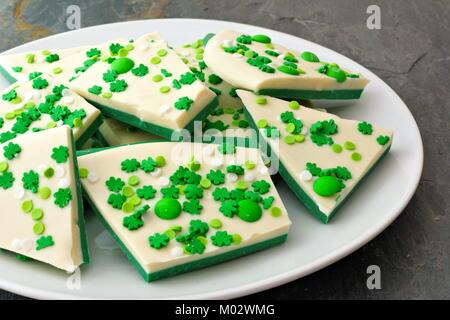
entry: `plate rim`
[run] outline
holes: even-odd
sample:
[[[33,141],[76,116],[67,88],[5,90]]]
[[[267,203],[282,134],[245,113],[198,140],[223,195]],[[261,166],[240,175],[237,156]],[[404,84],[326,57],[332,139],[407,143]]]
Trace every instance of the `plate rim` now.
[[[403,109],[415,125],[414,135],[417,136],[418,142],[415,146],[418,154],[418,163],[412,176],[415,180],[410,189],[392,210],[392,214],[387,218],[378,222],[354,239],[341,247],[305,265],[293,269],[289,271],[247,284],[236,287],[218,290],[205,293],[171,297],[170,300],[185,299],[189,300],[210,299],[231,299],[267,290],[301,278],[329,266],[354,252],[372,240],[382,232],[395,221],[409,203],[416,191],[422,175],[424,161],[423,140],[417,122],[409,109],[401,97],[382,79],[373,72],[358,62],[345,56],[334,50],[312,41],[280,31],[258,26],[230,21],[213,19],[177,18],[165,18],[161,19],[143,19],[110,23],[91,26],[79,29],[62,32],[28,42],[2,52],[1,55],[18,52],[25,46],[32,45],[44,40],[50,40],[70,33],[85,32],[92,29],[109,27],[113,25],[164,21],[184,22],[221,23],[232,24],[237,27],[254,28],[288,38],[295,41],[301,40],[326,50],[342,59],[356,63],[365,73],[379,79],[398,99]],[[39,299],[100,299],[95,297],[75,295],[29,287],[9,281],[0,277],[0,288],[7,291],[28,297]]]

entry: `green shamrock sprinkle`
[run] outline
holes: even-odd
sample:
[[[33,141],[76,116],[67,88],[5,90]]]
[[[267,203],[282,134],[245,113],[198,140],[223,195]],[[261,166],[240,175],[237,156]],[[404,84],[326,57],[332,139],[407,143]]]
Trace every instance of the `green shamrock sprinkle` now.
[[[231,245],[233,239],[231,235],[229,235],[227,231],[216,231],[215,235],[211,236],[212,243],[216,246],[220,247],[227,246]]]
[[[186,96],[179,98],[177,102],[175,102],[175,108],[179,110],[186,110],[186,111],[190,109],[191,105],[193,104],[193,100]]]
[[[311,139],[316,145],[321,146],[326,144],[331,145],[334,143],[333,139],[329,136],[334,134],[338,132],[337,126],[333,119],[328,120],[320,121],[315,122],[310,128]]]
[[[54,202],[55,204],[61,208],[63,208],[67,206],[70,202],[72,200],[72,196],[70,188],[59,188],[53,195],[55,199]]]
[[[39,188],[39,174],[32,170],[23,173],[22,181],[23,183],[23,188],[27,190],[29,190],[33,193],[37,193]]]
[[[107,200],[107,203],[111,205],[113,208],[117,209],[121,209],[127,198],[123,195],[118,193],[113,193],[111,194],[110,194]]]
[[[105,183],[108,189],[109,190],[113,192],[120,192],[124,186],[125,184],[125,183],[122,179],[113,177],[111,176]]]
[[[15,180],[12,173],[8,171],[7,171],[0,173],[0,187],[4,189],[4,190],[8,189],[13,186],[13,184]]]
[[[146,200],[152,199],[154,198],[157,191],[157,190],[152,187],[151,185],[146,185],[148,186],[144,186],[141,188],[137,189],[136,194],[137,192],[138,197],[139,197]]]
[[[140,165],[139,161],[133,158],[131,159],[127,159],[121,162],[121,170],[125,171],[125,172],[129,173],[137,171],[140,167]]]
[[[19,66],[16,66],[12,67],[12,70],[15,72],[19,73],[23,71],[23,68]]]
[[[212,194],[214,200],[217,201],[223,201],[229,199],[231,195],[227,188],[216,187]]]
[[[193,184],[188,184],[184,189],[184,193],[186,198],[190,200],[200,199],[203,198],[203,189]]]
[[[163,198],[167,198],[178,199],[179,197],[180,189],[174,186],[172,186],[165,188],[161,188],[160,190],[163,195]]]
[[[43,249],[54,245],[54,243],[53,239],[51,235],[47,236],[42,236],[38,239],[36,241],[37,246],[36,249],[38,251]]]
[[[170,238],[165,234],[156,233],[154,234],[148,238],[149,246],[155,249],[160,249],[167,246],[170,240]]]
[[[40,77],[36,78],[33,81],[32,87],[35,89],[39,89],[38,90],[46,88],[49,84],[48,81]]]
[[[142,220],[142,216],[147,213],[147,212],[150,208],[150,206],[148,205],[144,205],[144,206],[137,210],[132,214],[124,218],[122,223],[124,227],[131,231],[136,230],[144,226],[144,221]]]
[[[69,151],[68,147],[64,146],[61,145],[61,146],[52,149],[52,153],[51,158],[55,160],[58,163],[65,163],[67,160],[69,156]]]
[[[48,54],[50,55],[46,56],[45,61],[49,63],[52,63],[58,61],[60,58],[58,54]]]
[[[95,85],[93,86],[88,89],[88,93],[89,92],[96,95],[100,95],[102,92],[102,87],[100,86]]]
[[[270,188],[270,184],[264,180],[260,180],[252,183],[253,190],[258,193],[260,194],[264,194],[268,192]]]
[[[186,252],[187,252],[190,254],[203,254],[206,247],[204,243],[199,239],[201,237],[198,237],[191,240],[191,241],[186,244],[184,248]]]
[[[219,209],[220,212],[224,215],[231,218],[237,213],[238,205],[237,201],[233,200],[227,200],[223,201]]]
[[[31,72],[29,75],[29,80],[32,80],[40,76],[41,74],[42,76],[42,72]]]
[[[196,81],[197,79],[197,78],[194,73],[190,72],[186,72],[186,73],[181,75],[179,81],[182,84],[189,85]]]
[[[365,121],[358,123],[358,125],[357,127],[359,132],[360,132],[365,135],[371,135],[373,132],[373,128],[371,124]]]
[[[142,161],[140,166],[143,171],[147,173],[152,172],[158,167],[158,163],[151,157],[148,157],[148,158]]]
[[[376,139],[378,144],[382,145],[386,145],[389,141],[390,140],[389,136],[385,136],[381,135],[376,138],[378,139]]]
[[[116,55],[120,52],[118,51],[124,47],[118,43],[112,43],[109,47],[110,54],[112,55]]]
[[[139,66],[131,70],[131,71],[135,76],[142,77],[148,74],[149,70],[149,68],[143,64],[140,64]]]
[[[103,76],[103,80],[108,83],[110,83],[116,80],[118,76],[118,73],[114,70],[109,69],[109,70],[104,73]]]
[[[183,211],[187,212],[194,215],[198,215],[202,209],[203,207],[197,199],[193,199],[193,200],[183,202]]]
[[[208,82],[214,85],[218,85],[219,84],[223,81],[222,78],[215,74],[210,74],[208,77]]]
[[[209,227],[208,224],[198,219],[194,220],[192,220],[190,221],[189,232],[192,234],[200,235],[204,235],[209,231]]]
[[[2,95],[2,99],[6,101],[10,101],[14,100],[17,96],[17,93],[15,89],[13,89],[11,90],[5,94]]]
[[[237,37],[236,40],[238,43],[247,44],[251,44],[252,42],[252,37],[248,35],[241,35]]]
[[[269,209],[272,205],[275,199],[273,196],[270,196],[262,200],[262,205],[264,209]]]
[[[101,51],[99,49],[95,48],[93,48],[89,49],[86,53],[86,56],[89,58],[95,57],[99,57],[101,55]]]
[[[113,92],[121,92],[125,91],[125,90],[128,86],[128,84],[123,80],[115,80],[115,81],[110,83],[110,91]]]
[[[220,169],[216,170],[211,169],[209,173],[205,176],[215,185],[219,185],[224,183],[225,181],[225,176],[223,172]]]

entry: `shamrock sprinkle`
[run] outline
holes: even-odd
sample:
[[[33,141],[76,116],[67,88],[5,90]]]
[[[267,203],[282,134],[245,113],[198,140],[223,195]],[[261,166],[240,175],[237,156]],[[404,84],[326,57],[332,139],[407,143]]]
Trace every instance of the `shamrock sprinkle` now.
[[[4,146],[4,157],[9,160],[11,160],[15,158],[21,151],[22,150],[20,146],[17,144],[10,142],[8,145]]]
[[[8,171],[7,171],[0,173],[0,187],[4,189],[5,190],[10,188],[11,186],[12,188],[13,183],[15,180],[12,173]]]
[[[31,72],[29,75],[29,80],[32,80],[40,76],[41,74],[42,76],[42,72]]]
[[[95,57],[99,57],[101,55],[101,51],[99,49],[95,48],[92,48],[86,52],[86,56],[89,58]]]
[[[48,81],[40,77],[36,78],[33,81],[32,87],[35,89],[39,89],[38,90],[46,88],[49,84]]]
[[[117,209],[121,209],[127,198],[123,195],[118,193],[113,193],[109,195],[107,202],[109,204],[114,208]]]
[[[211,236],[212,243],[216,246],[220,247],[227,246],[231,245],[233,239],[231,235],[229,235],[227,231],[216,231],[215,235]]]
[[[197,219],[198,220],[192,220],[190,221],[189,232],[192,234],[200,235],[204,235],[209,231],[209,227],[207,223]]]
[[[334,143],[332,138],[328,136],[337,133],[337,126],[332,118],[331,120],[318,121],[316,122],[310,127],[311,139],[316,145],[321,146],[326,144],[331,145]]]
[[[193,102],[193,100],[192,100],[186,96],[179,98],[177,102],[175,102],[175,108],[179,110],[184,110],[188,111],[191,106]]]
[[[227,172],[230,173],[234,173],[238,175],[243,175],[244,173],[244,168],[242,166],[236,165],[231,165],[227,167]]]
[[[109,70],[103,74],[103,80],[108,83],[112,82],[116,80],[118,76],[118,74],[115,70],[111,70],[111,69]]]
[[[52,149],[52,153],[51,158],[55,160],[58,163],[65,163],[67,160],[69,156],[69,151],[68,147],[64,146],[60,146],[56,148],[54,148]]]
[[[136,230],[140,228],[144,225],[142,218],[139,218],[133,215],[128,216],[124,217],[123,222],[123,226],[127,228],[127,229],[131,231]]]
[[[264,180],[260,180],[252,183],[253,190],[256,192],[261,193],[259,194],[264,194],[268,192],[270,188],[270,184]]]
[[[181,75],[180,79],[179,80],[180,83],[183,84],[189,85],[196,81],[197,79],[194,73],[188,72],[186,73]]]
[[[389,136],[383,136],[381,135],[377,137],[377,140],[378,144],[383,145],[387,144],[388,143],[390,139]]]
[[[269,197],[262,200],[262,205],[264,209],[269,209],[272,205],[275,199],[273,196],[269,196]]]
[[[365,121],[358,123],[358,131],[365,135],[371,135],[373,131],[372,125],[369,123]]]
[[[187,243],[185,247],[185,250],[191,254],[203,254],[206,246],[204,246],[206,245],[197,238],[194,238],[194,239]]]
[[[110,91],[113,92],[121,92],[125,91],[125,90],[128,86],[128,84],[123,80],[115,80],[115,81],[110,83]]]
[[[215,185],[219,185],[224,183],[225,181],[225,176],[222,172],[221,170],[213,170],[211,169],[209,173],[206,175],[209,180]]]
[[[192,200],[199,199],[203,198],[203,189],[193,184],[188,184],[184,189],[184,193],[187,199]]]
[[[141,168],[144,172],[149,173],[149,172],[153,172],[158,165],[156,161],[151,157],[148,157],[148,158],[142,161],[141,164]]]
[[[121,169],[126,172],[129,173],[137,171],[140,167],[140,165],[139,161],[133,158],[134,159],[127,159],[122,162],[121,163]]]
[[[167,198],[178,199],[179,197],[179,192],[180,192],[179,188],[178,188],[174,186],[172,186],[165,188],[161,188],[161,190],[160,190],[163,195],[163,198]]]
[[[125,184],[125,183],[122,179],[113,177],[111,176],[105,183],[108,189],[109,190],[113,192],[120,192],[124,186]]]
[[[60,58],[58,54],[48,54],[50,55],[46,56],[45,61],[49,63],[55,62],[59,60]]]
[[[35,171],[31,170],[28,172],[24,172],[23,175],[22,180],[23,184],[23,188],[29,190],[33,193],[37,193],[39,188],[39,175]]]
[[[219,211],[223,213],[226,216],[232,218],[237,212],[237,208],[238,206],[237,201],[233,200],[225,200],[224,202],[223,200],[221,207],[220,205]]]
[[[118,43],[112,43],[109,47],[109,48],[111,55],[117,55],[119,51],[119,50],[123,48],[123,46]]]
[[[215,189],[212,194],[214,200],[217,201],[222,201],[226,200],[230,198],[230,192],[225,188],[215,188]]]
[[[154,198],[157,191],[151,185],[143,186],[144,187],[137,189],[137,191],[136,192],[139,198],[147,200],[152,199]]]
[[[88,93],[89,92],[96,95],[100,95],[102,92],[102,87],[100,86],[95,85],[93,86],[88,89]]]
[[[70,188],[60,188],[54,194],[54,199],[55,197],[54,203],[61,208],[63,208],[67,206],[70,202],[72,200],[72,196]]]
[[[200,212],[203,207],[200,203],[199,200],[193,199],[195,200],[187,201],[183,202],[183,211],[187,212],[191,214],[200,214]]]
[[[223,80],[218,75],[214,74],[210,74],[208,77],[208,82],[214,85],[216,85],[220,84]]]
[[[149,68],[143,64],[140,64],[139,66],[131,70],[134,75],[140,77],[142,77],[148,74],[149,70]]]
[[[41,236],[38,240],[37,238],[36,243],[37,245],[36,250],[41,250],[43,249],[54,245],[54,243],[53,239],[51,235],[47,236]]]
[[[155,233],[155,234],[149,237],[148,239],[150,247],[157,249],[160,249],[167,246],[170,240],[170,238],[165,234]]]
[[[11,90],[5,94],[2,95],[2,99],[6,101],[10,101],[14,100],[17,96],[17,91],[16,93],[15,89],[13,89]]]

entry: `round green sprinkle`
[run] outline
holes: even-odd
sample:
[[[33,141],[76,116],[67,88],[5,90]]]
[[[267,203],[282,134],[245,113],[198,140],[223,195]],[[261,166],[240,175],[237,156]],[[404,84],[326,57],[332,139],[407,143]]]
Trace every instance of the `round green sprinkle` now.
[[[134,66],[134,61],[126,57],[120,57],[122,58],[115,59],[110,65],[110,69],[115,71],[119,74],[123,74],[131,70]]]
[[[154,64],[158,64],[162,61],[161,60],[160,58],[155,56],[156,57],[152,57],[150,60],[150,63]]]
[[[226,108],[223,109],[223,110],[225,114],[234,114],[236,111],[236,109],[228,107]]]
[[[291,135],[286,136],[284,138],[284,142],[287,144],[294,144],[295,142],[295,136]]]
[[[42,219],[44,214],[42,209],[38,208],[37,208],[32,211],[31,216],[33,220],[37,221]]]
[[[88,177],[89,171],[87,168],[79,168],[79,175],[81,179],[84,179]]]
[[[236,127],[239,125],[239,120],[232,120],[231,124]]]
[[[18,95],[17,97],[11,100],[10,102],[14,104],[18,104],[22,102],[22,100]]]
[[[266,35],[260,34],[252,36],[252,40],[257,41],[255,42],[265,43],[265,44],[267,43],[271,43],[271,38]]]
[[[170,229],[176,232],[178,232],[182,231],[182,227],[178,225],[173,225],[169,227]]]
[[[187,58],[183,57],[182,60],[186,65],[187,63],[188,65],[189,61]]]
[[[153,76],[152,79],[154,82],[159,82],[163,80],[163,76],[159,74],[157,74]]]
[[[195,60],[203,60],[203,56],[204,58],[203,54],[196,54],[195,58],[197,59]]]
[[[313,53],[308,51],[305,51],[301,53],[301,58],[306,61],[311,62],[320,62],[319,58]]]
[[[195,161],[191,161],[188,165],[189,169],[193,171],[197,171],[201,168],[201,164],[199,162]]]
[[[158,167],[162,167],[166,164],[166,160],[164,156],[158,155],[160,156],[156,156],[155,159],[154,159],[157,164]]]
[[[337,144],[333,144],[331,147],[333,152],[337,153],[341,153],[343,149],[341,145]]]
[[[361,154],[357,152],[353,152],[351,155],[351,159],[355,161],[360,161],[362,159],[362,155]]]
[[[51,52],[48,50],[42,50],[41,53],[43,55],[50,55]]]
[[[126,213],[130,213],[134,211],[134,205],[130,202],[129,201],[125,202],[122,206],[122,211]]]
[[[53,177],[54,173],[54,169],[51,167],[47,167],[49,168],[45,169],[44,173],[43,171],[45,177],[48,178],[49,178]]]
[[[261,119],[257,121],[257,127],[259,128],[263,128],[267,127],[268,123],[267,120],[263,119]]]
[[[56,122],[50,121],[46,126],[47,129],[49,129],[57,127],[57,123]]]
[[[128,50],[124,49],[126,48],[122,48],[118,51],[118,55],[121,57],[126,57],[128,54]]]
[[[44,200],[49,198],[51,194],[51,189],[48,187],[41,187],[40,189],[39,187],[38,193],[39,197]]]
[[[328,197],[333,195],[341,190],[342,186],[342,183],[334,176],[322,176],[315,180],[313,187],[314,192],[319,195],[324,197]]]
[[[130,176],[128,180],[128,184],[131,186],[135,186],[139,184],[140,182],[140,178],[135,175],[131,175],[133,176]]]
[[[142,200],[138,196],[134,195],[135,196],[130,197],[128,201],[129,202],[135,206],[139,206],[140,205]]]
[[[294,134],[295,142],[301,143],[305,141],[305,135],[303,134],[296,134],[295,136]]]
[[[134,191],[132,187],[128,186],[124,186],[122,190],[122,194],[126,197],[128,198],[134,195]]]
[[[332,66],[327,69],[326,75],[330,77],[335,78],[337,82],[344,82],[346,79],[346,75],[345,71],[342,70],[338,67]]]
[[[166,56],[167,54],[167,50],[163,49],[161,49],[157,51],[157,55],[161,57]]]
[[[158,201],[155,205],[155,207],[154,211],[157,216],[162,219],[166,220],[175,219],[181,214],[182,208],[181,204],[176,199],[168,198],[163,198]]]
[[[294,68],[290,66],[285,65],[281,65],[277,67],[277,70],[284,73],[291,75],[299,75],[300,73],[300,71],[295,68]]]
[[[30,109],[35,107],[35,103],[31,101],[27,102],[24,106],[25,109]]]
[[[235,185],[236,189],[242,190],[246,190],[248,187],[248,186],[247,182],[240,180],[238,182],[237,180],[236,187]]]
[[[206,239],[204,236],[198,236],[197,239],[198,240],[204,245],[207,245],[208,243],[207,237]]]
[[[262,215],[262,210],[258,203],[252,200],[246,199],[239,201],[238,206],[238,215],[243,221],[250,222],[254,222],[260,219]]]
[[[38,235],[42,234],[45,230],[45,226],[44,224],[40,222],[36,222],[33,227],[33,232]]]
[[[16,114],[12,112],[9,112],[5,114],[5,118],[8,120],[13,120],[16,116]]]
[[[346,141],[344,144],[344,148],[347,150],[354,150],[356,149],[356,145],[352,142],[350,141]]]
[[[204,189],[209,189],[211,186],[211,181],[209,179],[205,178],[204,178],[200,180],[200,186]]]
[[[238,234],[233,234],[232,237],[233,244],[237,245],[241,243],[242,239],[242,237]]]
[[[4,161],[0,162],[0,172],[4,172],[8,170],[9,167],[8,162]]]
[[[293,110],[298,110],[300,107],[300,105],[298,101],[292,100],[294,101],[290,101],[288,105],[289,108]]]
[[[270,213],[273,217],[277,217],[281,216],[282,212],[282,210],[278,207],[273,207],[270,209]]]
[[[81,118],[75,118],[73,121],[73,123],[74,127],[79,128],[81,128],[83,126],[83,122]]]
[[[131,51],[134,50],[134,45],[130,43],[128,44],[123,48],[127,51]]]
[[[161,86],[163,87],[159,87],[161,88],[159,89],[161,93],[167,93],[172,89],[168,86]]]
[[[245,167],[250,170],[254,169],[256,165],[253,161],[247,160],[246,160],[244,164]]]
[[[110,99],[112,97],[112,93],[108,92],[106,92],[102,94],[102,97],[108,99]]]
[[[59,74],[64,70],[62,68],[58,67],[57,67],[53,69],[53,73],[55,74]]]
[[[293,133],[296,129],[296,125],[293,123],[288,123],[286,126],[286,131],[290,133]]]
[[[176,237],[176,233],[173,229],[169,229],[165,231],[164,234],[166,234],[169,238],[170,239],[174,239]]]
[[[212,219],[209,224],[210,224],[211,227],[215,229],[218,229],[222,227],[222,222],[218,219]]]
[[[267,103],[267,99],[264,97],[257,97],[255,101],[257,104],[264,105]]]
[[[26,213],[27,213],[31,212],[33,208],[33,204],[32,200],[26,200],[22,202],[21,207],[22,211]]]

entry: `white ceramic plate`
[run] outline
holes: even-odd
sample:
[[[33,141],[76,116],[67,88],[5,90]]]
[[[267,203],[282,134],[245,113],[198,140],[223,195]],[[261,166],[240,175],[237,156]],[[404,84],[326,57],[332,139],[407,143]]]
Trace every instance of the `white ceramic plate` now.
[[[173,45],[191,42],[209,32],[216,32],[228,28],[250,33],[263,33],[268,35],[276,42],[288,47],[313,51],[326,61],[333,61],[360,72],[371,80],[360,101],[348,107],[333,109],[338,115],[352,119],[367,120],[378,125],[394,129],[394,141],[390,154],[386,157],[328,225],[324,225],[310,215],[282,181],[276,183],[293,223],[288,240],[285,244],[239,259],[201,270],[150,283],[146,283],[108,236],[91,212],[87,211],[87,225],[92,261],[90,265],[82,267],[79,276],[71,276],[40,263],[19,261],[6,254],[0,254],[0,288],[33,298],[111,298],[140,299],[144,298],[195,299],[232,298],[268,289],[291,281],[321,269],[344,257],[364,245],[387,227],[402,211],[414,193],[421,175],[423,160],[423,147],[418,127],[407,107],[393,90],[377,76],[357,63],[333,51],[308,41],[286,34],[258,27],[222,21],[182,19],[165,19],[128,22],[102,25],[56,35],[32,42],[10,50],[9,53],[40,49],[60,48],[98,43],[116,37],[134,38],[146,32],[158,31]],[[6,87],[6,81],[1,78],[0,88]]]

